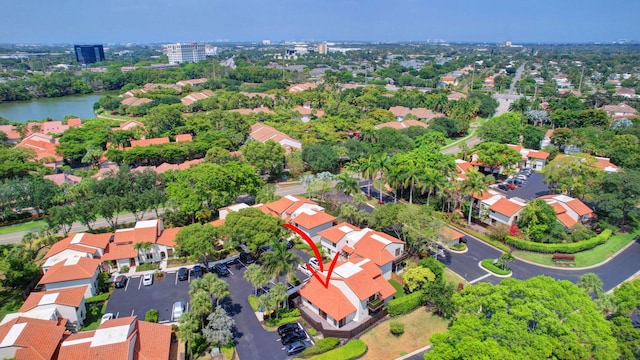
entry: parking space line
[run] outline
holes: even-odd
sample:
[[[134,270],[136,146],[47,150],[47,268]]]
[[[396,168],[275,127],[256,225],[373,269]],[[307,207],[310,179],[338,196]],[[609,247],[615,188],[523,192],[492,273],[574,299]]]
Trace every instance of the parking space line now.
[[[131,316],[133,316],[134,315],[135,309],[132,309]]]
[[[124,290],[127,291],[129,283],[130,283],[129,279],[127,282]]]
[[[140,277],[140,281],[139,284],[138,289],[139,291],[142,285],[143,279],[143,278],[144,277]]]
[[[235,275],[231,270],[230,268],[227,268],[229,272],[231,275]]]
[[[115,316],[115,318],[118,318],[119,316],[119,312],[117,312]]]
[[[176,276],[174,283],[174,285],[177,285],[178,280],[178,276]]]

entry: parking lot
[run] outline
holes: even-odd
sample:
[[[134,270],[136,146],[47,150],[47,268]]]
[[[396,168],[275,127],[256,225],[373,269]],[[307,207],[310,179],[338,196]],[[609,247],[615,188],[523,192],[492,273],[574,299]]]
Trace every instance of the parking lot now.
[[[159,313],[158,322],[163,323],[172,322],[172,305],[177,301],[182,301],[186,307],[187,312],[189,308],[189,295],[188,293],[191,277],[185,281],[178,281],[176,271],[166,272],[162,278],[154,277],[154,283],[149,286],[142,285],[142,276],[133,276],[129,278],[127,284],[124,288],[114,289],[107,304],[106,312],[114,314],[116,318],[137,315],[139,319],[144,320],[146,312],[152,309],[157,309]]]
[[[493,189],[505,194],[508,198],[512,198],[517,197],[526,200],[531,200],[551,193],[548,186],[544,183],[542,174],[533,172],[528,178],[526,182],[522,185],[513,190],[505,191],[497,188]]]

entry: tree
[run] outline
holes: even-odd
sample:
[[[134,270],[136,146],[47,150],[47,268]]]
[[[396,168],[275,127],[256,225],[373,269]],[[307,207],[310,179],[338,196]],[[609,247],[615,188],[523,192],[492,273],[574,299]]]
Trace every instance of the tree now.
[[[227,312],[222,307],[218,306],[216,308],[207,318],[208,323],[202,331],[204,338],[212,344],[217,347],[228,345],[233,339],[233,329],[235,326],[235,320],[227,314]]]
[[[244,244],[251,252],[256,252],[259,247],[268,243],[273,239],[278,239],[282,237],[286,229],[281,225],[285,222],[281,219],[264,213],[260,210],[255,208],[248,208],[228,214],[226,218],[223,231],[227,234],[232,242],[237,245]]]
[[[603,294],[603,283],[601,279],[594,273],[587,273],[581,276],[580,276],[579,280],[577,284],[578,287],[585,290],[589,294],[593,294],[596,298]]]
[[[174,105],[162,104],[150,109],[144,119],[144,121],[149,133],[149,137],[153,138],[161,136],[174,129],[184,125],[184,121],[182,117],[182,113],[179,108]]]
[[[143,263],[145,258],[145,257],[141,256],[147,253],[153,248],[153,244],[151,242],[147,241],[142,241],[144,242],[138,242],[134,244],[134,248],[138,253]]]
[[[457,286],[453,283],[448,283],[444,281],[435,281],[427,284],[424,290],[425,298],[426,302],[434,308],[435,313],[447,319],[453,318],[457,310],[457,306],[453,301],[453,294],[455,293]]]
[[[471,218],[473,207],[473,194],[479,193],[480,195],[487,187],[484,177],[477,169],[473,168],[466,172],[467,179],[462,182],[462,189],[465,194],[470,197],[470,203],[468,217],[468,225],[471,225]]]
[[[52,227],[56,227],[61,229],[64,237],[67,237],[76,218],[76,214],[71,206],[55,206],[49,209],[49,216],[46,220],[50,225]]]
[[[336,178],[337,182],[335,188],[339,192],[344,192],[347,197],[349,197],[361,191],[357,179],[352,177],[348,172],[341,172]]]
[[[263,268],[256,264],[250,264],[245,271],[244,275],[244,279],[253,285],[255,290],[255,295],[257,295],[258,288],[262,287],[268,284],[270,280],[270,275],[262,269]]]
[[[360,159],[360,165],[359,169],[364,179],[367,180],[372,181],[375,177],[377,171],[375,164],[375,159],[373,155],[371,155],[367,158]],[[373,185],[372,182],[367,188],[367,195],[370,199],[371,195],[370,190]]]
[[[595,166],[595,160],[592,156],[585,154],[576,154],[572,156],[558,156],[543,168],[542,173],[544,177],[544,181],[555,191],[567,193],[571,196],[585,197],[590,189],[597,188],[598,181],[603,175],[602,171]]]
[[[432,350],[425,355],[425,359],[494,358],[507,359],[552,359],[618,359],[617,342],[612,335],[609,325],[598,311],[588,295],[574,284],[565,280],[557,280],[544,276],[537,276],[527,280],[505,279],[498,285],[483,283],[467,287],[458,294],[453,294],[454,304],[460,308],[458,314],[446,333],[435,334],[431,339]]]
[[[561,225],[557,219],[556,213],[552,206],[548,204],[542,199],[536,199],[528,203],[522,210],[517,222],[518,226],[531,241],[538,242],[557,242],[557,238],[560,234],[562,229]]]
[[[276,283],[268,292],[262,295],[258,298],[260,303],[265,309],[264,313],[270,313],[274,310],[277,318],[279,316],[277,311],[280,307],[281,303],[285,302],[288,296],[287,291],[287,286],[282,283]]]
[[[255,167],[261,173],[269,173],[271,179],[277,179],[282,173],[285,160],[285,152],[283,147],[278,143],[270,139],[264,143],[256,141],[253,141],[246,144],[241,148],[242,153],[247,162]]]
[[[518,113],[505,113],[505,114],[492,118],[483,123],[478,130],[478,134],[484,141],[505,144],[517,144],[522,131],[522,114]]]
[[[307,144],[302,151],[302,160],[307,163],[312,171],[314,172],[333,171],[338,166],[339,160],[338,156],[333,147],[328,144]]]
[[[90,200],[81,200],[75,202],[72,208],[75,218],[82,224],[90,231],[92,230],[92,223],[96,221],[96,215],[95,208]]]
[[[98,162],[103,153],[103,149],[95,145],[90,145],[86,147],[86,152],[84,156],[81,161],[86,164],[88,164],[93,168],[97,168],[98,164]]]
[[[638,213],[638,207],[640,196],[640,172],[635,170],[630,170],[626,169],[616,173],[607,172],[597,186],[592,187],[589,191],[589,195],[598,204],[598,208],[601,213],[607,217],[617,222],[621,225],[626,225],[630,217]]]
[[[202,337],[201,332],[201,319],[200,314],[192,311],[183,313],[179,320],[179,324],[177,334],[182,341],[186,342],[190,353],[191,357],[193,356],[193,351],[195,346],[199,341]],[[193,304],[191,308],[193,310]]]
[[[428,284],[434,282],[435,276],[433,272],[427,267],[418,266],[409,269],[404,272],[402,276],[405,283],[410,292],[414,292],[426,288]]]
[[[271,243],[271,251],[265,252],[262,256],[263,265],[266,272],[278,280],[281,276],[286,282],[295,271],[296,267],[299,262],[299,259],[294,252],[288,250],[285,241],[272,240]],[[317,260],[322,261],[322,258]]]
[[[520,153],[504,144],[500,144],[493,142],[484,142],[474,147],[478,157],[478,162],[491,168],[493,173],[504,167],[508,167],[521,163],[522,157]]]
[[[204,225],[197,223],[183,227],[176,235],[175,240],[178,251],[186,253],[196,258],[206,258],[207,255],[212,254],[215,249],[215,242],[220,234],[220,229],[208,224]]]

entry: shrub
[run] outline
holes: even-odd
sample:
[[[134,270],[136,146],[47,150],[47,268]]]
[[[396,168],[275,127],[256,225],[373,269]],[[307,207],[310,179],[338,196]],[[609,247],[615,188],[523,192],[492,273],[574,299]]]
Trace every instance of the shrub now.
[[[481,262],[482,267],[496,274],[501,275],[507,275],[511,273],[511,270],[507,267],[500,263],[494,263],[494,259],[483,259]]]
[[[390,331],[392,335],[398,336],[402,335],[404,332],[404,325],[402,322],[394,320],[393,319],[390,323]]]
[[[128,273],[130,269],[129,266],[124,266],[120,268],[120,273]]]
[[[314,328],[310,327],[307,329],[307,333],[311,336],[316,336],[317,334],[317,330]]]
[[[159,265],[159,263],[142,263],[136,267],[136,271],[143,271],[154,270],[158,269]]]
[[[405,314],[413,310],[424,303],[424,295],[422,291],[418,291],[400,298],[389,301],[387,305],[387,309],[390,316],[396,316],[401,314]]]
[[[157,323],[158,321],[159,313],[157,309],[150,309],[145,315],[145,321]]]
[[[606,229],[601,233],[590,239],[573,243],[538,243],[509,236],[505,239],[506,243],[518,249],[523,250],[545,253],[575,253],[591,249],[606,242],[612,234],[612,230]]]
[[[87,298],[85,301],[86,304],[94,303],[98,303],[106,301],[109,298],[110,294],[111,293],[104,293],[102,294]]]
[[[574,261],[575,259],[575,255],[569,254],[565,254],[557,253],[559,254],[555,254],[552,256],[552,260],[570,261]]]
[[[362,340],[358,339],[351,340],[344,345],[336,349],[332,350],[314,358],[314,360],[324,360],[347,359],[356,359],[364,355],[367,349],[366,344]]]
[[[455,251],[462,251],[466,249],[468,247],[463,243],[459,243],[452,246],[451,249]]]
[[[305,349],[302,353],[303,356],[306,356],[322,354],[335,348],[339,343],[339,339],[331,337],[327,337],[319,340],[312,346]]]

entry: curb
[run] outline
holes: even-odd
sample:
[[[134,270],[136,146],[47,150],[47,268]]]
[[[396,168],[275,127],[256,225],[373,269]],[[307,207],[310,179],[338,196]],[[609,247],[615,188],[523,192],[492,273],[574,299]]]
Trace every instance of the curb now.
[[[624,280],[615,286],[611,289],[605,292],[606,294],[610,294],[612,293],[624,283],[628,282],[635,278],[635,277],[640,276],[640,269],[639,271],[635,273],[628,278]]]
[[[492,271],[488,269],[483,267],[481,263],[483,262],[481,260],[478,264],[478,265],[481,269],[486,271],[492,276],[498,277],[501,278],[508,278],[513,276],[513,270],[509,269],[512,271],[509,274],[505,275],[501,275],[497,274]]]
[[[401,357],[394,359],[397,360],[403,360],[407,359],[412,356],[419,354],[419,353],[427,351],[431,349],[431,345],[426,345],[428,346],[423,347]]]

